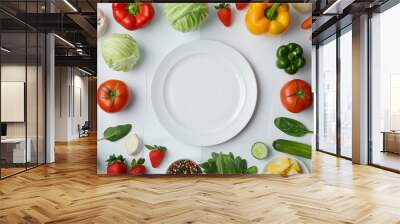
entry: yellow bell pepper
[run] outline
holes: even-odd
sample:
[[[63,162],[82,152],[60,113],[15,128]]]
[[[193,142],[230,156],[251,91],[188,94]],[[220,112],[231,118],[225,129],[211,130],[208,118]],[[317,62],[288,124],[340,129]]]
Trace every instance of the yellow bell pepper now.
[[[290,20],[289,5],[281,3],[252,3],[246,15],[245,21],[248,29],[252,34],[259,35],[265,33],[276,35],[284,32],[288,28],[290,24]]]

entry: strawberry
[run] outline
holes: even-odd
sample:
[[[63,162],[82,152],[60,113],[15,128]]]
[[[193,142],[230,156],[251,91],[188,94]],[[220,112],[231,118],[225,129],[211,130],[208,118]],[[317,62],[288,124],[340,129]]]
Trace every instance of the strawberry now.
[[[121,155],[120,154],[117,158],[114,153],[113,155],[111,155],[107,161],[107,174],[126,174],[128,168],[126,164],[125,163],[125,158]]]
[[[128,174],[137,175],[144,174],[146,173],[146,169],[144,165],[145,159],[144,158],[140,158],[136,161],[135,159],[132,160],[131,165],[131,169]]]
[[[161,163],[165,156],[165,152],[167,151],[167,148],[163,146],[162,146],[153,145],[155,146],[145,145],[146,148],[150,150],[149,157],[153,168],[155,168],[159,167],[160,163]]]
[[[231,25],[232,21],[232,13],[230,7],[230,5],[225,3],[222,3],[215,7],[218,11],[217,12],[218,17],[223,24],[227,27],[229,27]]]
[[[242,10],[246,8],[248,4],[249,3],[235,3],[236,9],[238,10]]]

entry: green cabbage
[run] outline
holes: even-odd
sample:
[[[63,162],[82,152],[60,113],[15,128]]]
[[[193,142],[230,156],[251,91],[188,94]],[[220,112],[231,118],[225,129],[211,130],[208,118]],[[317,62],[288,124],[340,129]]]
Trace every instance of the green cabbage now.
[[[111,36],[104,39],[101,44],[102,50],[102,55],[107,65],[112,69],[118,71],[127,71],[134,67],[134,66],[138,61],[140,57],[140,53],[138,45],[135,39],[131,36],[127,34],[112,34]]]
[[[172,26],[177,30],[183,32],[187,32],[196,30],[200,28],[200,27],[208,17],[208,3],[164,3],[164,14]]]

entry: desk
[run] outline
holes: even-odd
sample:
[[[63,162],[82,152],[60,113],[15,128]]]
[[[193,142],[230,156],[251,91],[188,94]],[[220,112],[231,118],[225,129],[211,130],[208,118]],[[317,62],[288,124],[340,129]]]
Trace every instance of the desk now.
[[[393,132],[395,131],[385,131],[381,132],[383,135],[383,148],[382,152],[390,152],[398,154],[400,154],[400,133],[399,131]]]
[[[10,161],[7,162],[16,163],[20,163],[31,162],[31,156],[32,158],[31,152],[31,148],[32,142],[30,138],[27,138],[26,142],[28,143],[26,149],[26,155],[25,152],[25,138],[4,138],[6,139],[1,139],[2,150],[3,151],[1,152],[12,151],[12,162],[11,159],[5,159]],[[9,146],[12,146],[11,151],[9,147]],[[26,162],[25,160],[26,157]]]

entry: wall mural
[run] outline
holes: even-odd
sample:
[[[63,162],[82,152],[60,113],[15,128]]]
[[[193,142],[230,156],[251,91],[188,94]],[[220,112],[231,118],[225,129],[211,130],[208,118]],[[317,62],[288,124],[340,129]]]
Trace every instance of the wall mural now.
[[[102,174],[163,174],[174,175],[275,174],[285,176],[297,174],[311,173],[311,144],[313,128],[313,95],[311,84],[311,4],[305,3],[288,4],[280,3],[152,3],[98,3],[98,30],[98,134],[97,173]]]

